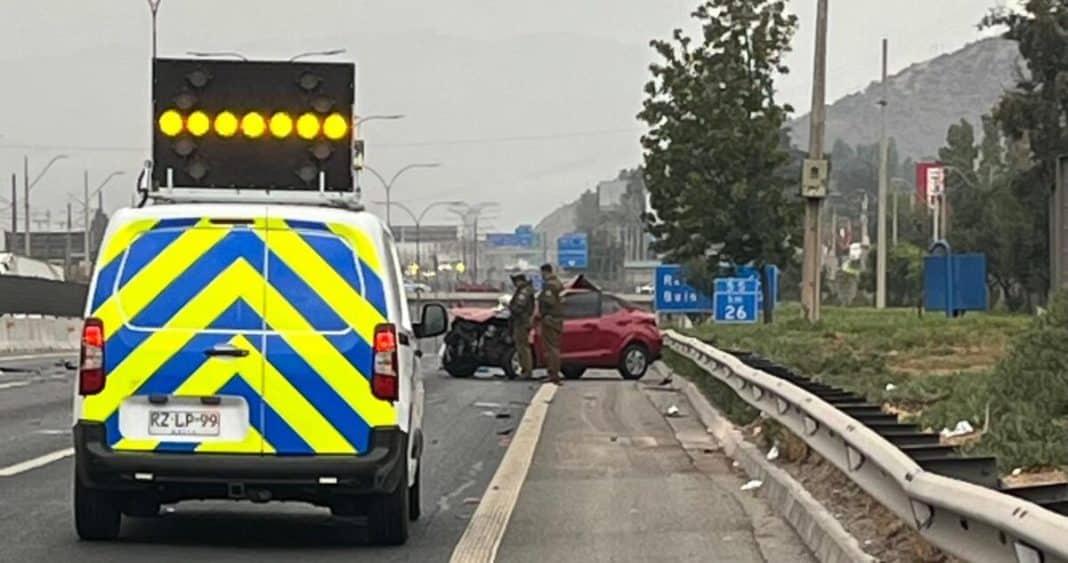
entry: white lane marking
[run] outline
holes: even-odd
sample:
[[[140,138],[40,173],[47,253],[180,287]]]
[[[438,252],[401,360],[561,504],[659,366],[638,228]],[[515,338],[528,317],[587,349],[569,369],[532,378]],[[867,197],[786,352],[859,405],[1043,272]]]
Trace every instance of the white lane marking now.
[[[32,459],[0,469],[0,477],[11,477],[49,464],[71,456],[75,453],[73,448],[66,448]]]
[[[78,356],[78,351],[71,351],[67,352],[58,352],[35,354],[12,356],[0,356],[0,364],[10,362],[30,360],[40,359],[73,358]]]
[[[27,381],[17,381],[13,382],[5,383],[0,383],[0,390],[22,387],[30,385],[31,382]]]
[[[525,481],[550,404],[558,389],[557,385],[545,384],[535,394],[518,427],[512,442],[470,521],[468,526],[452,554],[450,563],[494,563],[511,515],[517,503],[520,491]]]

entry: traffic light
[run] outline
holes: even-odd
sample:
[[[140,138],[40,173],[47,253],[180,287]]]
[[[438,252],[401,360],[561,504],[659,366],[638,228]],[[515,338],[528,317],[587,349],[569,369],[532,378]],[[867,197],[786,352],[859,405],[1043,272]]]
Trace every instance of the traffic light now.
[[[353,64],[185,59],[156,59],[154,65],[153,107],[154,111],[153,181],[157,187],[218,188],[244,188],[274,190],[307,190],[352,191],[352,133],[355,73]]]

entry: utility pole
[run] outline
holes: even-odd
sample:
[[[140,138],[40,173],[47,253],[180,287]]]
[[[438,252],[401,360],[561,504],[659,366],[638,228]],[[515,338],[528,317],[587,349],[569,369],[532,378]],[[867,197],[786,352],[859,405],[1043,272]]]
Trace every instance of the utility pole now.
[[[888,149],[886,115],[887,111],[888,39],[882,39],[882,97],[879,103],[880,107],[880,159],[877,210],[877,248],[876,281],[876,309],[886,309],[887,281],[886,277],[887,247],[887,231]]]
[[[90,237],[89,232],[90,218],[89,201],[90,197],[89,184],[89,174],[86,168],[83,178],[84,180],[83,219],[84,223],[83,242],[83,259],[86,266],[86,272],[88,272],[88,266],[90,263]]]
[[[24,207],[24,232],[23,236],[24,248],[24,256],[28,258],[31,256],[30,241],[30,234],[31,230],[30,221],[30,202],[29,198],[30,188],[28,154],[24,158],[24,199],[23,203]]]
[[[9,252],[16,253],[16,246],[15,239],[18,233],[18,226],[17,217],[18,213],[17,202],[17,176],[14,172],[11,176],[11,211],[12,215],[11,219],[12,225],[11,234],[12,238],[10,242],[7,243],[7,249]]]
[[[73,214],[72,204],[68,201],[67,206],[66,243],[64,265],[64,278],[69,281],[71,276],[72,235],[73,225],[72,213]]]
[[[895,190],[893,194],[892,205],[892,247],[896,248],[899,240],[898,234],[899,230],[899,193]]]
[[[820,321],[821,297],[820,280],[822,267],[821,236],[821,211],[823,200],[826,196],[826,179],[827,165],[824,151],[826,80],[826,64],[828,13],[828,0],[817,0],[817,18],[812,101],[809,155],[802,182],[802,193],[805,201],[804,257],[802,301],[809,322]]]

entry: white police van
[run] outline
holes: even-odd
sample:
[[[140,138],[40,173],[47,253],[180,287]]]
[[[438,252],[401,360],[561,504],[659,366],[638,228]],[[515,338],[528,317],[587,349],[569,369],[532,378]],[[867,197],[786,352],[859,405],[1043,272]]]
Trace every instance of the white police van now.
[[[446,330],[446,311],[441,305],[425,305],[418,320],[411,318],[395,243],[384,222],[361,208],[352,185],[352,66],[317,63],[234,62],[160,59],[155,68],[157,129],[152,162],[145,164],[142,206],[116,212],[101,244],[89,290],[73,416],[76,465],[74,515],[78,536],[89,541],[117,538],[123,517],[157,514],[161,505],[194,499],[303,501],[330,508],[337,516],[366,515],[372,541],[388,545],[406,542],[409,521],[419,517],[424,394],[415,339],[438,336]]]

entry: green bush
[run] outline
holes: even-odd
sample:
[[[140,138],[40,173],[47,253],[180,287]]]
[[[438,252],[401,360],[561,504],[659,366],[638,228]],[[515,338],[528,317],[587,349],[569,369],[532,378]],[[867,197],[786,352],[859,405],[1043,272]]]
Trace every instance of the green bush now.
[[[990,382],[991,420],[989,432],[984,438],[982,448],[1003,458],[1004,466],[1035,468],[1060,466],[1068,464],[1068,433],[1065,428],[1068,417],[1068,293],[1061,292],[1054,299],[1048,313],[1036,319],[1031,326],[1013,342],[1009,354],[998,366]]]

